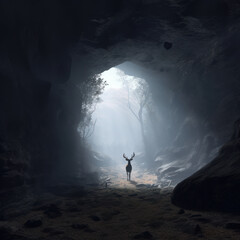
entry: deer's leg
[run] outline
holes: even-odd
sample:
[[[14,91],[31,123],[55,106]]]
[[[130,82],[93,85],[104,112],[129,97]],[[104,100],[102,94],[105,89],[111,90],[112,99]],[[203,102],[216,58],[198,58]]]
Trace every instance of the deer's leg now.
[[[129,181],[131,181],[131,172],[129,172]]]
[[[127,182],[128,180],[128,172],[126,172],[127,176]]]

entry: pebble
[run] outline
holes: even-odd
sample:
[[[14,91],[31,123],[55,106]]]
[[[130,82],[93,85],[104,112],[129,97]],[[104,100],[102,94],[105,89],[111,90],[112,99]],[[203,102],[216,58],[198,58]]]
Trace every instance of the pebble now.
[[[24,224],[25,227],[29,228],[33,228],[38,227],[42,225],[42,221],[40,217],[35,217],[37,218],[34,218],[27,220]]]
[[[226,228],[229,229],[240,230],[240,222],[230,222],[226,224]]]
[[[152,234],[148,231],[144,231],[146,232],[143,232],[134,236],[134,239],[153,239],[153,238]]]

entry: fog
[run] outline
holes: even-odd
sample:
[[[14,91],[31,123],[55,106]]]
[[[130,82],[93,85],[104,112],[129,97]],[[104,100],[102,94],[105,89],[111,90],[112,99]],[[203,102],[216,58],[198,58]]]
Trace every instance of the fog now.
[[[187,102],[187,95],[178,94],[176,87],[173,92],[172,87],[171,78],[169,81],[169,73],[156,74],[154,71],[150,71],[145,68],[129,62],[125,62],[101,73],[100,76],[107,84],[104,90],[100,96],[100,100],[94,106],[94,110],[91,117],[91,123],[88,130],[91,133],[87,139],[88,146],[94,154],[96,162],[95,165],[99,167],[99,160],[105,167],[110,165],[112,170],[124,166],[125,162],[123,156],[124,152],[129,158],[135,151],[134,167],[142,171],[146,171],[157,176],[157,184],[164,186],[175,185],[182,180],[195,172],[211,160],[216,154],[219,148],[219,143],[217,142],[213,133],[209,132],[201,117],[191,108],[192,102]],[[122,168],[121,171],[126,171]]]
[[[133,76],[127,75],[116,67],[114,67],[102,73],[101,76],[108,84],[101,96],[101,102],[97,104],[96,109],[92,116],[94,121],[96,120],[95,129],[89,141],[92,147],[92,149],[105,155],[111,158],[111,159],[114,164],[120,164],[123,160],[123,153],[130,156],[134,151],[138,156],[144,152],[144,145],[141,133],[140,124],[134,115],[130,110],[128,104],[128,90],[132,111],[137,113],[139,109],[138,101],[134,93],[135,93],[139,79]],[[130,83],[128,88],[126,85],[126,80]]]

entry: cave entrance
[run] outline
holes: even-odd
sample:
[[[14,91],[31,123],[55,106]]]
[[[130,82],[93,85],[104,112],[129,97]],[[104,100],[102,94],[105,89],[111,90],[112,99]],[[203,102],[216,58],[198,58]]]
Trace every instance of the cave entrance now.
[[[122,154],[124,153],[129,154],[135,152],[143,152],[143,146],[142,139],[138,121],[134,114],[138,114],[138,105],[136,98],[133,94],[136,89],[138,79],[132,76],[127,75],[116,67],[114,67],[102,73],[101,77],[108,83],[101,97],[101,102],[96,107],[96,109],[92,116],[96,122],[94,131],[91,137],[92,146],[98,151],[110,157],[114,163],[122,162]]]
[[[147,160],[152,159],[149,155],[153,148],[152,129],[152,122],[149,116],[150,112],[154,110],[154,104],[151,96],[151,92],[148,83],[142,78],[127,74],[121,69],[121,65],[119,65],[101,73],[100,76],[106,83],[105,89],[100,97],[101,99],[96,106],[94,111],[92,114],[92,133],[88,140],[89,144],[94,152],[97,160],[102,161],[103,165],[107,165],[111,166],[111,170],[121,171],[125,179],[126,177],[125,168],[126,162],[123,157],[124,152],[129,159],[134,152],[137,155],[132,163],[133,167],[133,174],[132,179],[136,179],[136,171],[145,171],[148,164]],[[153,174],[151,180],[148,173],[148,183],[154,183],[157,177]]]

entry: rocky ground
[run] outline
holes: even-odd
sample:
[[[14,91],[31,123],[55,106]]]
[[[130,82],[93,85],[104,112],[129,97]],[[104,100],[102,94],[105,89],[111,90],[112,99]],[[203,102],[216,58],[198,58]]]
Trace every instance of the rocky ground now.
[[[171,189],[161,189],[154,185],[155,176],[150,174],[144,173],[134,172],[132,182],[127,182],[125,178],[125,174],[120,174],[116,171],[109,172],[105,168],[105,180],[101,186],[76,187],[57,186],[51,193],[42,193],[40,197],[32,203],[32,200],[26,201],[25,204],[16,204],[13,212],[13,206],[5,211],[5,220],[3,216],[0,222],[0,239],[5,240],[11,239],[18,240],[22,239],[31,240],[49,239],[53,240],[98,239],[170,239],[175,240],[187,239],[191,240],[196,239],[240,239],[240,217],[227,214],[212,213],[206,212],[199,212],[181,209],[171,204]]]

